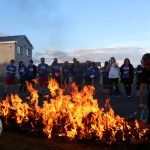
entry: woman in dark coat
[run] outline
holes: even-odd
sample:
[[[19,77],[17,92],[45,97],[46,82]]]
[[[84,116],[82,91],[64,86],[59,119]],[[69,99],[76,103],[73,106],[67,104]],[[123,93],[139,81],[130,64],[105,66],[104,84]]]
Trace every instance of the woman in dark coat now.
[[[131,86],[133,82],[134,74],[134,70],[133,65],[129,62],[131,61],[127,58],[125,58],[124,63],[121,67],[120,69],[121,77],[121,83],[123,83],[125,87],[126,96],[129,97],[130,97],[131,93]]]

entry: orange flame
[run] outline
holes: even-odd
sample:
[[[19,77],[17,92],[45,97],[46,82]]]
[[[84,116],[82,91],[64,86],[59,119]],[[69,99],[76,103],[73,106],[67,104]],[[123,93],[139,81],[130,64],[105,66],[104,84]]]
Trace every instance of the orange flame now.
[[[21,98],[17,95],[13,95],[11,94],[10,98],[8,97],[0,103],[0,115],[7,119],[11,110],[15,110],[15,115],[12,116],[15,118],[17,124],[21,125],[24,122],[28,122],[30,117],[34,118],[35,123],[31,122],[31,126],[37,125],[39,121],[42,124],[44,133],[50,138],[54,135],[59,136],[66,136],[72,139],[79,138],[77,139],[85,138],[89,139],[94,137],[98,140],[105,141],[110,144],[120,139],[123,141],[129,136],[136,137],[141,140],[146,134],[148,129],[141,129],[137,121],[135,121],[134,132],[131,126],[124,119],[119,116],[115,116],[114,112],[109,103],[110,99],[106,99],[106,103],[104,108],[99,108],[97,100],[93,98],[94,87],[90,86],[85,86],[82,91],[79,92],[77,87],[74,82],[71,87],[72,87],[72,92],[67,95],[63,93],[65,93],[65,89],[60,88],[58,83],[54,80],[50,80],[48,85],[52,98],[48,101],[43,101],[43,105],[41,108],[38,104],[38,98],[39,100],[38,92],[31,84],[27,84],[29,93],[30,91],[30,96],[28,96],[29,103],[23,102]],[[49,96],[47,95],[44,97],[46,98]]]

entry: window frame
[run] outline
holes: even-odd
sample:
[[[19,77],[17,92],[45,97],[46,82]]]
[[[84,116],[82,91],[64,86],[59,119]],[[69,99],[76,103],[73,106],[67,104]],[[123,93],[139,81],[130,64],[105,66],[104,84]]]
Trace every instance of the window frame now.
[[[28,48],[27,47],[25,52],[26,56],[30,56],[30,49]]]
[[[22,53],[22,46],[19,46],[18,44],[17,49],[16,51],[18,52],[16,53],[21,55]]]

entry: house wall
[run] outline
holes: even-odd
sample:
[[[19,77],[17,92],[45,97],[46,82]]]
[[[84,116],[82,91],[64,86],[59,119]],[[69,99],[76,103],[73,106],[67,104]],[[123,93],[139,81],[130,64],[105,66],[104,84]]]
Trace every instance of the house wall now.
[[[28,62],[31,58],[32,60],[32,47],[28,42],[26,39],[27,38],[24,38],[20,40],[16,43],[15,52],[15,58],[17,66],[19,62],[19,61],[23,61],[27,67],[28,63]],[[17,46],[22,46],[22,53],[21,54],[17,53]],[[30,49],[30,53],[28,57],[26,54],[26,49]]]
[[[11,59],[15,59],[15,43],[0,43],[0,77],[4,77],[5,75],[5,69],[7,65],[7,63],[8,65]]]
[[[11,59],[15,59],[15,44],[13,43],[0,43],[0,65],[2,65],[6,63],[7,65],[9,63]]]
[[[9,43],[10,42],[4,43],[0,43],[0,77],[4,77],[5,75],[5,69],[8,64],[9,64],[11,59],[14,59],[15,60],[15,64],[17,68],[18,67],[19,61],[23,61],[27,67],[28,63],[28,62],[31,58],[32,60],[32,47],[26,39],[27,38],[24,38],[22,39],[17,42]],[[17,46],[22,46],[22,54],[18,54],[17,51]],[[30,53],[28,57],[26,54],[26,50],[27,48],[30,49]]]

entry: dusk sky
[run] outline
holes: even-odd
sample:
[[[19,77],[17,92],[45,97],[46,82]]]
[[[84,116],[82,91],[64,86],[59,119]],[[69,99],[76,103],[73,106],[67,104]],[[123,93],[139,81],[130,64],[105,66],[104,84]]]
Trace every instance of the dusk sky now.
[[[115,57],[119,64],[122,64],[124,59],[127,57],[131,60],[131,63],[135,66],[140,63],[140,60],[144,52],[150,52],[150,0],[0,0],[0,12],[1,16],[0,27],[0,36],[11,35],[26,35],[34,47],[33,52],[33,59],[37,64],[41,56],[45,57],[47,63],[51,63],[54,57],[58,57],[59,62],[62,62],[66,60],[72,61],[72,57],[76,57],[80,61],[85,61],[87,60],[103,62],[113,56]]]

